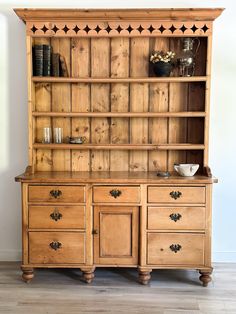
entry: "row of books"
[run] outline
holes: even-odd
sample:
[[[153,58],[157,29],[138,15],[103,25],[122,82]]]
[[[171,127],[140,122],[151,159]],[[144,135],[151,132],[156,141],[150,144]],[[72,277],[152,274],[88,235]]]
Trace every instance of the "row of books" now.
[[[33,75],[36,76],[43,76],[68,77],[69,75],[66,63],[65,57],[61,55],[58,53],[53,53],[53,51],[52,46],[48,45],[34,45],[33,48]]]

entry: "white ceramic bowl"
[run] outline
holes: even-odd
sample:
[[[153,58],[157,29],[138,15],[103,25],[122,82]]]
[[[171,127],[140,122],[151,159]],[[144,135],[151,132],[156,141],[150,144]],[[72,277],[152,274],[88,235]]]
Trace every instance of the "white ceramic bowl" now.
[[[197,171],[199,167],[199,164],[176,164],[175,166],[174,164],[174,168],[179,174],[179,175],[187,177],[194,176],[194,175]]]

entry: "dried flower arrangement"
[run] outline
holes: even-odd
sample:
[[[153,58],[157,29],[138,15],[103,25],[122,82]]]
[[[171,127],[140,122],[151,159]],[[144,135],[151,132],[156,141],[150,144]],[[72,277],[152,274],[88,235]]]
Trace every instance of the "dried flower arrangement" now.
[[[156,51],[152,53],[150,57],[150,62],[154,63],[154,64],[161,61],[161,62],[165,62],[166,63],[171,62],[172,58],[173,60],[175,56],[175,53],[171,51],[163,52],[165,51]]]

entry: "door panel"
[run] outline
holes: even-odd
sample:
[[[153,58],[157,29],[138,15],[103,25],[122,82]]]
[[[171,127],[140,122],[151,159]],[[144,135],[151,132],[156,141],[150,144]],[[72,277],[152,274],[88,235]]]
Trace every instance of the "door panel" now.
[[[112,265],[110,264],[125,265],[136,265],[138,262],[138,214],[139,210],[138,207],[109,206],[108,206],[94,206],[94,262],[97,264]]]

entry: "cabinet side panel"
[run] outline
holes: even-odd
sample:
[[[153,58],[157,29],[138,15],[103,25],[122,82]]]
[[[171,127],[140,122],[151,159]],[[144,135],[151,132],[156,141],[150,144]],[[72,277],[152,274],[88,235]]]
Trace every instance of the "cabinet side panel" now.
[[[35,111],[46,111],[51,112],[51,83],[35,83]],[[45,149],[38,149],[36,153],[36,171],[52,171],[52,151]],[[36,125],[36,132],[35,136],[36,142],[42,143],[43,138],[43,127],[52,127],[51,118],[49,117],[37,117],[35,125]],[[34,38],[34,44],[37,45],[41,44],[50,45],[50,38]]]
[[[109,77],[110,73],[110,38],[91,38],[91,77]],[[107,84],[92,84],[91,89],[91,108],[93,112],[108,112],[110,109],[110,86]],[[109,118],[91,118],[91,142],[94,144],[109,144]],[[106,151],[98,150],[100,151],[91,150],[91,171],[109,171],[109,166],[110,152]]]
[[[90,39],[86,38],[72,38],[71,49],[71,55],[72,73],[72,77],[90,77]],[[90,88],[89,84],[72,84],[72,112],[90,112]],[[72,171],[90,171],[90,150],[72,150]],[[86,142],[90,142],[90,122],[89,118],[72,118],[72,136],[82,136],[86,137]]]
[[[169,85],[168,83],[154,83],[150,84],[149,95],[149,112],[164,112],[168,111]],[[168,137],[168,118],[153,118],[149,120],[149,143],[158,144],[167,143]],[[167,171],[167,159],[168,151],[149,151],[149,171],[153,171],[157,170],[162,171]],[[150,38],[150,54],[154,51],[169,51],[169,38]]]
[[[122,38],[111,38],[111,77],[116,78],[129,77],[129,38],[120,37]],[[111,112],[128,112],[129,108],[129,84],[111,84]],[[129,142],[129,119],[117,118],[112,118],[111,121],[111,131],[110,129],[111,143],[114,144],[123,144]],[[128,167],[129,155],[128,151],[120,150],[115,151],[110,151],[110,171],[128,171]]]
[[[131,38],[131,44],[130,67],[130,77],[144,77],[148,76],[149,62],[149,38]],[[149,94],[149,88],[148,84],[142,83],[136,83],[130,85],[130,108],[131,112],[148,112]],[[143,144],[148,143],[148,118],[132,118],[130,126],[130,140],[132,144]],[[147,151],[131,151],[130,154],[130,163],[129,165],[130,171],[147,171],[148,163],[148,155]]]

